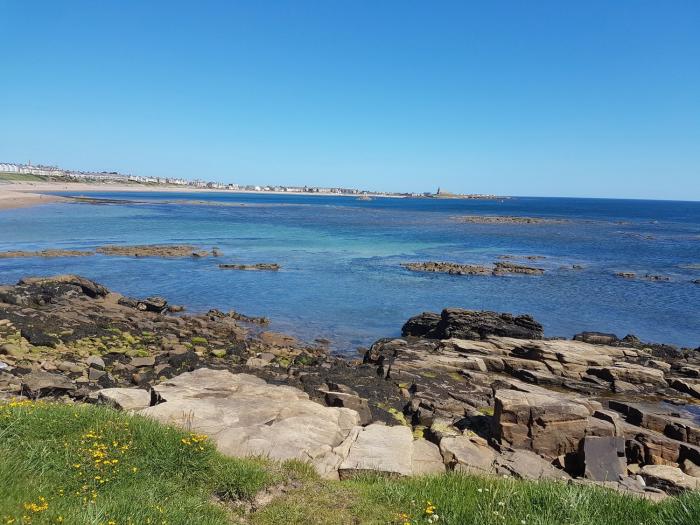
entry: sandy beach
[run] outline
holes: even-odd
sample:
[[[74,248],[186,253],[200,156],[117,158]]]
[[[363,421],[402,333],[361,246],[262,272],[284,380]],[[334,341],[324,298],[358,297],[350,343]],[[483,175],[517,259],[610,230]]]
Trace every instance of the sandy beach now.
[[[21,208],[61,201],[68,200],[63,197],[32,192],[25,190],[17,190],[13,188],[9,188],[4,186],[0,186],[0,210],[7,209]]]
[[[19,208],[60,201],[69,199],[60,196],[50,195],[50,193],[67,191],[84,193],[97,192],[129,192],[188,193],[193,194],[214,193],[291,195],[328,196],[358,198],[360,195],[343,195],[327,192],[312,193],[267,191],[230,190],[218,189],[197,188],[189,186],[165,185],[120,184],[106,183],[45,182],[9,182],[0,186],[0,209]],[[368,194],[367,197],[389,197],[400,198],[400,196],[372,194]]]

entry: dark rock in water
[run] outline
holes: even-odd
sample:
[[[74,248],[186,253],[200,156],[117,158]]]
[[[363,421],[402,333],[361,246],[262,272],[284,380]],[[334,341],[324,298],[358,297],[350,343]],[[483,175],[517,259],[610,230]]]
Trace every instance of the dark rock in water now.
[[[645,274],[643,278],[646,280],[656,282],[667,282],[671,281],[671,278],[667,276],[651,274]]]
[[[435,339],[446,339],[450,338],[467,339],[483,339],[491,335],[525,339],[541,339],[543,335],[543,326],[528,315],[516,316],[510,314],[485,311],[476,311],[453,308],[449,308],[442,311],[440,319],[436,324],[437,314],[427,312],[412,318],[402,328],[402,335],[418,335]]]
[[[438,321],[436,313],[426,312],[410,319],[401,330],[403,335],[421,336],[438,339],[456,338],[461,339],[483,339],[491,335],[507,337],[530,339],[541,339],[543,334],[543,327],[528,315],[514,316],[510,314],[484,311],[474,311],[455,308],[450,308],[443,310]]]
[[[619,342],[618,337],[614,334],[609,333],[593,332],[582,332],[573,336],[573,340],[585,342],[591,344],[598,344],[611,345]]]
[[[636,336],[632,334],[627,334],[622,340],[622,342],[627,344],[634,345],[638,345],[642,344],[642,341]]]
[[[162,313],[169,309],[167,302],[164,298],[156,296],[149,297],[142,300],[124,296],[126,297],[119,298],[118,303],[120,305],[135,308],[141,311],[147,311],[151,312]],[[176,311],[183,311],[176,308],[175,306]]]
[[[77,250],[51,249],[36,251],[10,251],[0,252],[0,259],[7,258],[19,258],[40,257],[47,258],[70,257],[77,257],[94,255],[94,252]]]
[[[149,297],[139,302],[137,308],[144,311],[148,311],[162,313],[167,309],[167,300],[161,297],[153,296],[154,297]]]
[[[221,269],[244,270],[245,271],[277,271],[281,268],[279,264],[273,263],[258,263],[254,264],[220,264],[219,267]]]
[[[114,256],[139,257],[157,257],[168,258],[191,257],[203,257],[209,255],[209,251],[199,250],[196,247],[188,245],[138,245],[134,246],[112,245],[97,247],[96,252],[103,255]]]
[[[562,224],[568,222],[568,220],[555,218],[535,217],[513,216],[479,215],[470,215],[455,217],[458,222],[476,224]]]
[[[614,274],[616,278],[617,277],[627,279],[635,279],[637,275],[633,272],[617,272]]]
[[[19,281],[19,285],[24,285],[42,287],[47,287],[59,285],[69,285],[80,289],[82,293],[93,298],[106,296],[108,292],[107,288],[93,281],[83,277],[70,274],[65,274],[48,277],[36,277],[24,278]]]
[[[510,274],[539,275],[544,274],[544,269],[535,267],[531,267],[507,262],[496,262],[494,265],[493,275],[498,276]]]
[[[481,265],[465,264],[461,264],[449,262],[440,262],[430,261],[432,262],[408,263],[401,264],[401,266],[411,271],[439,273],[446,273],[452,275],[492,275],[492,269]]]
[[[436,330],[441,320],[441,315],[433,312],[424,312],[416,316],[410,318],[402,327],[402,335],[407,336],[414,336],[419,337],[424,336]]]

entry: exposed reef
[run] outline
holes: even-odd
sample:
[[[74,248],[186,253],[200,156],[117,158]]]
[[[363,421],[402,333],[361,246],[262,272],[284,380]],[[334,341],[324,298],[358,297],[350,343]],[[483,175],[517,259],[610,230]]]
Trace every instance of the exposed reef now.
[[[456,221],[464,223],[479,224],[562,224],[570,222],[565,219],[538,217],[516,216],[480,215],[455,216],[454,218]]]
[[[276,263],[257,263],[255,264],[219,264],[220,269],[238,270],[247,271],[277,271],[282,267]]]
[[[211,252],[189,245],[107,245],[98,247],[94,251],[88,250],[51,249],[36,251],[23,251],[19,250],[0,252],[0,258],[16,258],[39,257],[49,258],[64,257],[91,256],[98,254],[110,256],[139,257],[156,257],[169,258],[217,256],[221,255],[215,247]]]
[[[403,263],[401,266],[409,270],[419,272],[444,273],[455,275],[499,276],[511,274],[538,275],[544,274],[544,269],[516,264],[514,263],[501,261],[494,263],[493,267],[480,265],[430,261],[426,262]]]

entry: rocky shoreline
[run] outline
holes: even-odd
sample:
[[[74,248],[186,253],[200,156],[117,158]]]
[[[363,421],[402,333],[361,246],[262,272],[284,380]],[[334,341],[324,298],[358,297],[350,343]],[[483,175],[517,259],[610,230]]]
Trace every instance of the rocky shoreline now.
[[[344,478],[369,470],[395,475],[411,475],[451,470],[530,479],[552,479],[575,483],[592,483],[655,499],[700,487],[700,358],[697,350],[646,344],[631,336],[620,339],[611,334],[581,333],[573,340],[545,339],[541,325],[531,317],[448,308],[439,313],[423,313],[405,322],[402,337],[378,340],[357,361],[329,355],[324,346],[305,345],[288,336],[264,330],[265,320],[216,310],[189,316],[159,297],[140,299],[125,297],[78,275],[23,279],[16,285],[0,287],[0,397],[51,397],[73,402],[101,402],[209,434],[222,452],[235,456],[266,454],[278,459],[299,458],[310,462],[323,477]]]

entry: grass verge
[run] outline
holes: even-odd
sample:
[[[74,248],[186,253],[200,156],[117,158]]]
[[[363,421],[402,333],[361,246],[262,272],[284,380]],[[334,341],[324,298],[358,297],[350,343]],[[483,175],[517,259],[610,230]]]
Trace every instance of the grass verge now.
[[[244,523],[257,525],[288,524],[418,524],[422,523],[471,524],[675,525],[700,524],[700,494],[690,494],[655,504],[594,487],[556,483],[539,483],[453,474],[400,480],[367,475],[350,481],[334,482],[319,479],[308,466],[295,462],[279,464],[261,459],[234,459],[221,456],[204,436],[181,432],[141,417],[125,415],[104,407],[27,402],[13,402],[0,405],[0,525],[55,524],[126,525],[130,524],[213,525]],[[265,505],[258,495],[268,490]]]

